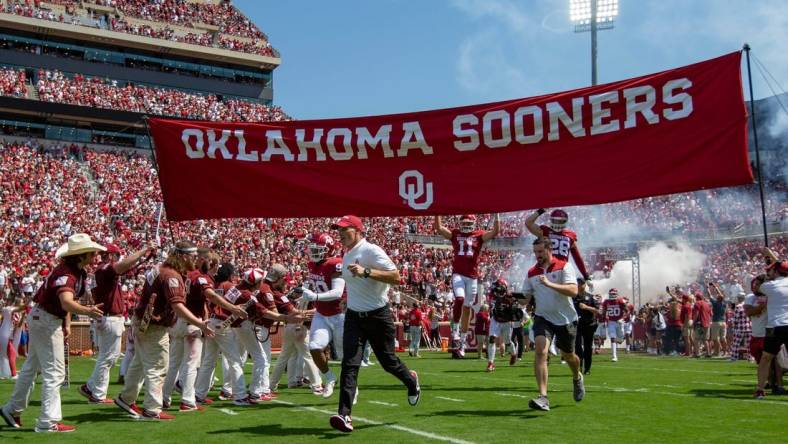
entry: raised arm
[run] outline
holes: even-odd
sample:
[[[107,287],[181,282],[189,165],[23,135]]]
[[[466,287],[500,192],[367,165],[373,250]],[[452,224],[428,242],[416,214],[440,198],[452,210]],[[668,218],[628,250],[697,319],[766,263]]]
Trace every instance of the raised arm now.
[[[441,220],[441,216],[435,215],[434,222],[433,226],[436,233],[448,240],[452,239],[451,238],[451,231],[447,227],[443,226]]]
[[[534,235],[538,237],[542,237],[543,235],[542,231],[536,223],[536,220],[547,211],[543,208],[541,208],[536,211],[527,217],[525,221],[525,224],[528,230]]]
[[[114,264],[114,269],[117,274],[122,275],[129,271],[132,268],[143,258],[155,253],[155,247],[148,246],[131,254],[120,261]]]
[[[492,229],[485,232],[482,236],[482,240],[486,242],[492,239],[497,236],[500,231],[500,216],[497,212],[494,217],[494,224]]]

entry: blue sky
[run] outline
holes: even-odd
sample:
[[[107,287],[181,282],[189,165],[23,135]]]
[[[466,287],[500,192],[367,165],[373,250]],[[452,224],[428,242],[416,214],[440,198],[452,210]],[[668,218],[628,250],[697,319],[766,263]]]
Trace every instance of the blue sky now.
[[[425,110],[530,96],[590,85],[590,34],[575,34],[568,18],[568,0],[359,0],[307,1],[235,0],[235,4],[268,34],[273,45],[282,52],[282,64],[274,73],[275,102],[297,119],[344,117]],[[788,1],[784,0],[620,0],[620,12],[615,29],[599,32],[599,83],[605,83],[684,65],[740,49],[745,40],[785,90],[788,86]],[[755,98],[771,95],[759,73],[754,71]]]

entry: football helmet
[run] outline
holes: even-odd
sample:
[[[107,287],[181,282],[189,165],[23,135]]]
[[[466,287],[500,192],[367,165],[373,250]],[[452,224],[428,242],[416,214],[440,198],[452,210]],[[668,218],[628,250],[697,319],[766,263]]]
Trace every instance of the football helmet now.
[[[243,272],[242,281],[248,285],[253,286],[258,284],[262,282],[266,275],[266,272],[258,268],[251,268]]]
[[[461,216],[460,221],[460,226],[459,230],[463,233],[470,233],[474,231],[476,224],[476,215],[466,214]]]
[[[333,238],[327,234],[316,232],[311,237],[307,246],[309,257],[311,262],[319,262],[325,259],[328,254],[333,252],[336,244]]]
[[[554,231],[559,231],[563,230],[566,226],[568,221],[568,215],[565,211],[560,209],[555,209],[550,214],[550,228]]]
[[[611,299],[615,299],[618,297],[618,293],[617,289],[613,288],[611,288],[608,293],[608,298]]]
[[[491,287],[491,292],[494,298],[498,298],[505,297],[508,293],[508,283],[502,278],[500,278],[494,282]]]

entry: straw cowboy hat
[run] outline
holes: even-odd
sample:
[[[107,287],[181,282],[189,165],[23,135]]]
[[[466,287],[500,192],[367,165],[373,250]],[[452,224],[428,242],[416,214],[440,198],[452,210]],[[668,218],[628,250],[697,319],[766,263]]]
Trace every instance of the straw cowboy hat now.
[[[68,242],[59,247],[56,253],[56,258],[61,258],[96,251],[106,251],[106,248],[92,241],[89,235],[82,233],[72,235],[68,238]]]

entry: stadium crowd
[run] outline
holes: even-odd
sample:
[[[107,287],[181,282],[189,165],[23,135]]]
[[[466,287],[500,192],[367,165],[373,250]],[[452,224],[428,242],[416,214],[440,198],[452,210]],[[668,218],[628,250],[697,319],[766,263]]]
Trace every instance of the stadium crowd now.
[[[77,2],[66,0],[55,0],[44,2],[37,0],[15,0],[7,2],[4,12],[21,16],[82,26],[88,26],[148,37],[260,55],[278,57],[278,53],[270,44],[266,35],[228,1],[217,4],[207,4],[196,2],[167,0],[152,2],[136,0],[98,0],[91,2]],[[106,19],[102,15],[92,11],[90,3],[115,8],[117,14]],[[217,27],[219,33],[197,30],[195,25],[200,23]],[[49,3],[63,6],[64,14],[45,7],[41,3]],[[178,26],[195,29],[195,32],[180,32],[169,26]],[[126,17],[147,21],[148,23],[126,20]],[[163,26],[152,26],[159,22]]]

